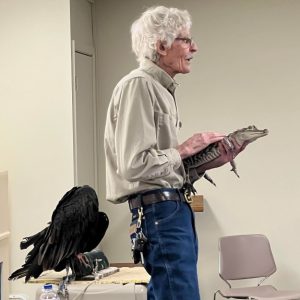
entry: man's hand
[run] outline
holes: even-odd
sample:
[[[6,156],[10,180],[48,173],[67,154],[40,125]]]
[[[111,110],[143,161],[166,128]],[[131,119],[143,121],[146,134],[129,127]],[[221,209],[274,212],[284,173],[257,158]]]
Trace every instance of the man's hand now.
[[[192,155],[202,150],[208,146],[209,144],[222,140],[225,136],[226,135],[215,132],[205,132],[203,133],[197,133],[195,134],[187,140],[177,147],[177,149],[182,159],[183,159]]]

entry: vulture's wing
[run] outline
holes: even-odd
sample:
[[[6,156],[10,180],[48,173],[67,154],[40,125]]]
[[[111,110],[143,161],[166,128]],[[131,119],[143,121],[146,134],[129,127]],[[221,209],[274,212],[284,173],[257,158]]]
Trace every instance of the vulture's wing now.
[[[107,216],[104,212],[98,212],[97,217],[97,221],[95,222],[90,226],[86,236],[84,236],[82,240],[80,252],[89,252],[95,248],[100,242],[104,236],[109,224],[109,220]]]
[[[71,256],[80,252],[81,243],[85,238],[89,230],[89,227],[97,221],[98,213],[98,199],[94,190],[88,186],[84,186],[82,187],[75,187],[65,194],[63,198],[61,199],[53,213],[51,223],[45,236],[43,245],[40,247],[38,255],[38,264],[43,265],[43,270],[53,269],[63,260]]]

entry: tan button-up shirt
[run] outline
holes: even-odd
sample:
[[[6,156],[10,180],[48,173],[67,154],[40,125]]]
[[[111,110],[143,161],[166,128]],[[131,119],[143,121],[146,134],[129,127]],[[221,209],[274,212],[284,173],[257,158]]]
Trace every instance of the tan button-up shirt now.
[[[174,96],[175,89],[177,84],[167,73],[148,59],[140,68],[134,70],[122,79],[114,89],[108,110],[105,131],[104,143],[106,158],[106,190],[107,200],[117,203],[121,203],[127,200],[128,195],[142,191],[164,187],[175,188],[181,188],[184,182],[185,173],[179,153],[176,149],[178,142],[177,134],[179,129],[179,120],[177,108]]]

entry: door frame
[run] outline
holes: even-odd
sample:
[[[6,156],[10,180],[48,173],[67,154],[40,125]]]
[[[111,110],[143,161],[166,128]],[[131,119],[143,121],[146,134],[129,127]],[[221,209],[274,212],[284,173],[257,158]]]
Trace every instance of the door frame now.
[[[74,181],[75,185],[78,185],[78,161],[77,144],[78,140],[77,135],[76,112],[76,94],[77,88],[76,65],[76,59],[75,57],[76,53],[82,54],[88,56],[92,58],[93,72],[92,80],[93,80],[92,84],[93,88],[92,95],[93,93],[93,117],[94,139],[94,157],[95,161],[94,170],[94,176],[95,180],[94,187],[98,194],[99,189],[98,174],[98,160],[99,162],[98,153],[98,138],[97,134],[98,130],[97,121],[97,112],[96,89],[95,85],[96,81],[96,70],[95,51],[93,48],[81,50],[83,49],[78,49],[75,44],[75,40],[71,40],[71,49],[72,53],[71,57],[72,71],[72,104],[73,110],[72,108],[73,120],[73,139],[74,173]]]

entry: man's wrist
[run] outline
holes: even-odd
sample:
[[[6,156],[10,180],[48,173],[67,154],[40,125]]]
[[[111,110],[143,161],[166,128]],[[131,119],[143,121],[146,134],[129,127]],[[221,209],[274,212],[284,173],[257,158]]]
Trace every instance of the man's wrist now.
[[[176,149],[178,152],[182,160],[183,159],[185,158],[188,157],[187,151],[187,147],[186,147],[183,145],[179,145]]]

